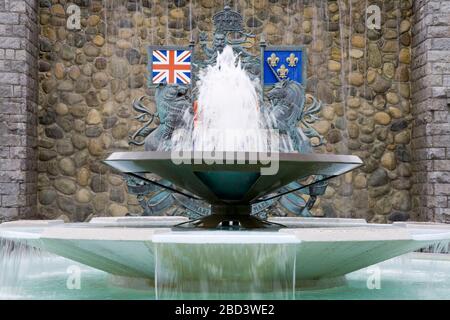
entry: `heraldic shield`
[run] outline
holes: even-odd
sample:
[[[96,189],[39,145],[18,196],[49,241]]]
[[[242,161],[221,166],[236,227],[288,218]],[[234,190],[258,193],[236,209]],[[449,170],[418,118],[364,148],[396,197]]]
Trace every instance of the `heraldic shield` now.
[[[148,49],[148,55],[149,59],[148,63],[149,75],[149,85],[168,84],[181,84],[188,85],[191,83],[192,49],[189,47],[182,47],[166,46],[156,47],[150,46]]]
[[[306,50],[303,46],[286,46],[268,47],[262,46],[261,49],[262,71],[261,73],[263,86],[271,86],[283,80],[292,80],[304,85],[306,84]]]

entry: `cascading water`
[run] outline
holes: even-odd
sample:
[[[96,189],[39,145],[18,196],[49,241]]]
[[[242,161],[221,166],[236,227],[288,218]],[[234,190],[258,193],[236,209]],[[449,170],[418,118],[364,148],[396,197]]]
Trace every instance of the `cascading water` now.
[[[262,89],[258,79],[252,79],[242,66],[238,57],[234,52],[231,46],[226,46],[222,53],[218,53],[216,64],[201,71],[199,75],[197,105],[194,116],[187,111],[185,118],[185,127],[176,132],[172,141],[172,150],[197,151],[211,151],[264,152],[280,152],[280,145],[286,152],[293,151],[292,143],[289,138],[284,138],[281,142],[277,132],[273,128],[270,112],[262,112],[263,102],[261,96]],[[264,110],[269,110],[270,108],[265,107]]]
[[[208,67],[200,73],[198,104],[198,116],[193,133],[194,146],[195,150],[242,151],[262,151],[266,149],[266,144],[261,138],[262,134],[259,113],[259,99],[256,88],[259,84],[251,79],[241,66],[240,62],[236,63],[236,57],[231,47],[227,46],[217,58],[217,65]]]
[[[245,292],[246,296],[252,299],[260,299],[268,295],[275,299],[291,299],[295,298],[296,285],[295,276],[296,261],[295,246],[291,244],[258,244],[250,243],[237,247],[233,244],[219,244],[207,243],[203,244],[169,243],[157,243],[157,262],[155,266],[155,295],[157,299],[174,299],[195,297],[201,299],[216,299],[236,297]],[[228,253],[226,255],[220,254],[224,252]]]

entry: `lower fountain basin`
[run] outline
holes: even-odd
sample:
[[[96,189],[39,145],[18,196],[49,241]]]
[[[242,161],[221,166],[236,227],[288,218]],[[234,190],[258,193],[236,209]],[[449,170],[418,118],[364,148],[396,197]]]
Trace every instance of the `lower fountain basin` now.
[[[340,219],[278,218],[273,220],[291,227],[274,231],[209,231],[203,230],[183,231],[171,229],[169,225],[187,221],[181,217],[160,218],[153,217],[143,218],[97,218],[90,223],[66,224],[59,222],[13,222],[0,225],[0,238],[24,244],[73,260],[124,279],[131,278],[158,282],[158,286],[186,291],[201,291],[205,282],[227,291],[241,290],[243,285],[262,292],[288,288],[321,285],[336,285],[346,274],[394,257],[432,245],[450,241],[450,225],[403,223],[391,225],[366,224],[363,220]]]

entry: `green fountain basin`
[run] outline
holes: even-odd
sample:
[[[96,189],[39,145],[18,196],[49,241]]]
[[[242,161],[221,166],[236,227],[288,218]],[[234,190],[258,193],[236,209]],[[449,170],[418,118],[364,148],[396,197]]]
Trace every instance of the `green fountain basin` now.
[[[261,175],[261,169],[271,166],[260,162],[252,163],[251,159],[264,159],[264,155],[256,153],[243,153],[243,162],[234,161],[228,164],[223,158],[223,163],[213,163],[216,159],[206,156],[199,157],[195,154],[186,158],[184,163],[178,164],[173,161],[173,155],[169,152],[115,152],[103,162],[121,172],[128,173],[153,173],[198,196],[211,204],[221,204],[228,203],[244,205],[271,193],[293,181],[314,175],[337,176],[344,174],[363,165],[360,157],[323,154],[312,154],[282,153],[278,154],[278,171],[272,175]]]
[[[389,259],[423,248],[448,243],[450,239],[450,229],[449,225],[405,223],[390,225],[368,224],[361,220],[343,219],[321,219],[277,218],[276,222],[287,224],[289,228],[272,231],[212,231],[204,230],[184,231],[174,230],[169,227],[187,220],[181,217],[130,217],[126,218],[99,218],[87,223],[65,224],[61,222],[25,222],[5,223],[0,226],[0,239],[33,248],[75,261],[112,275],[117,282],[130,286],[137,284],[156,286],[176,293],[196,292],[201,294],[206,283],[220,293],[234,294],[255,290],[261,293],[302,289],[314,289],[344,285],[347,274]]]

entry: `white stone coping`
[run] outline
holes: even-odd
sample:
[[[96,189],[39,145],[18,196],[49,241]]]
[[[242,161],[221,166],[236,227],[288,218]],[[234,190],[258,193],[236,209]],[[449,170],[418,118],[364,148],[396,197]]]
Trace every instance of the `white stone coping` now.
[[[155,234],[163,232],[170,232],[170,229],[164,228],[96,228],[90,227],[86,228],[56,227],[44,229],[40,239],[50,239],[73,240],[86,240],[109,241],[147,241],[151,242]]]
[[[176,223],[187,221],[186,217],[97,217],[93,223],[66,224],[61,220],[7,222],[0,225],[0,237],[14,239],[37,239],[42,238],[68,240],[89,240],[146,241],[158,243],[232,243],[275,243],[324,242],[355,241],[389,241],[402,240],[425,241],[450,241],[450,225],[430,223],[395,223],[391,225],[383,225],[362,223],[362,219],[278,218],[270,220],[281,223],[291,221],[299,224],[313,222],[321,222],[317,226],[281,229],[277,231],[264,230],[258,231],[216,231],[198,230],[174,231],[168,228]],[[151,225],[161,225],[163,221],[168,227],[155,227]],[[339,226],[340,222],[344,226]]]
[[[154,243],[166,243],[189,244],[268,244],[298,244],[300,241],[293,235],[287,233],[264,231],[227,231],[219,230],[217,231],[176,231],[160,233],[154,235],[153,240]]]
[[[64,224],[64,220],[19,220],[15,221],[5,222],[0,224],[0,228],[5,228],[24,227],[44,227],[58,225]]]

